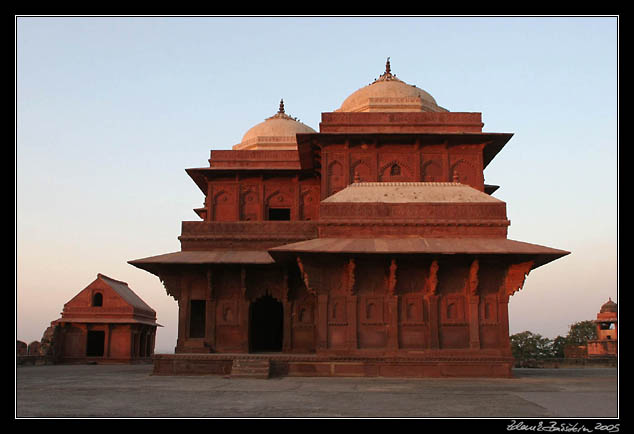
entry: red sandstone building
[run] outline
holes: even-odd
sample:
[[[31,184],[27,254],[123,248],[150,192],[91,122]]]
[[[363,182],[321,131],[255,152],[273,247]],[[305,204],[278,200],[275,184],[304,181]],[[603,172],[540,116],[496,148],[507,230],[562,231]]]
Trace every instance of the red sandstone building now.
[[[601,307],[595,321],[597,328],[597,339],[588,341],[587,348],[587,353],[588,357],[616,357],[618,346],[618,305],[610,299]]]
[[[157,324],[155,311],[133,292],[126,283],[111,278],[99,273],[95,280],[64,305],[61,318],[54,321],[44,335],[47,341],[54,342],[54,350],[50,355],[59,363],[88,362],[109,363],[127,363],[143,361],[150,361],[154,351],[155,336]]]
[[[521,288],[530,271],[565,255],[565,251],[508,239],[506,203],[490,195],[498,188],[484,183],[483,172],[513,134],[483,132],[481,113],[451,112],[439,106],[430,94],[393,76],[388,60],[385,73],[344,100],[338,111],[323,113],[318,132],[287,115],[282,104],[277,114],[250,129],[232,150],[212,150],[208,166],[186,170],[205,197],[203,208],[194,209],[201,220],[182,222],[181,251],[130,261],[133,265],[157,275],[179,306],[179,325],[175,353],[155,355],[155,373],[235,373],[250,360],[264,360],[273,372],[288,375],[456,376],[510,376],[513,363],[509,341],[508,301]]]

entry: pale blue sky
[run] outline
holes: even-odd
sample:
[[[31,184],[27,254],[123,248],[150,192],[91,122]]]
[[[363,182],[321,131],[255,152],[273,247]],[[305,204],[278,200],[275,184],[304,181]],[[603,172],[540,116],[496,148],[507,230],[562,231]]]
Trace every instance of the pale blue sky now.
[[[172,351],[176,340],[176,305],[155,276],[126,264],[128,260],[179,250],[180,221],[198,219],[192,209],[201,206],[204,197],[183,169],[206,166],[210,149],[230,149],[249,128],[275,113],[282,97],[287,112],[318,131],[321,113],[336,110],[349,94],[375,80],[383,71],[389,55],[393,74],[427,91],[449,111],[481,112],[485,131],[515,133],[511,140],[485,171],[486,183],[501,185],[495,196],[507,202],[509,238],[571,251],[571,255],[532,272],[523,290],[510,300],[510,332],[529,330],[550,337],[566,333],[571,322],[594,318],[603,301],[617,298],[618,80],[618,21],[616,17],[25,17],[16,18],[16,254],[17,339],[38,341],[47,325],[59,317],[63,304],[102,273],[125,282],[157,311],[160,324],[156,351]]]

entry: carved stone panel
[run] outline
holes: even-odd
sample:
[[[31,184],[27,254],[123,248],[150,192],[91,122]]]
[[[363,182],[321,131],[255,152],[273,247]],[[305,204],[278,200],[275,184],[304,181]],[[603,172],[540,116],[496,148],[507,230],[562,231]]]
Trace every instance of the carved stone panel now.
[[[462,295],[448,295],[441,298],[440,320],[442,324],[466,324],[465,305],[465,297]]]
[[[301,192],[300,205],[300,220],[317,220],[319,217],[319,206],[320,202],[319,195],[319,186],[307,186],[302,188]]]
[[[259,199],[259,193],[258,186],[243,186],[241,191],[240,212],[240,219],[244,221],[254,221],[261,220],[261,205]]]
[[[335,160],[330,162],[327,169],[328,195],[331,195],[341,190],[347,186],[346,184],[344,166],[340,161]]]
[[[446,177],[443,171],[443,167],[442,162],[439,157],[435,157],[428,160],[423,159],[421,171],[421,177],[423,182],[441,182],[446,181]]]
[[[335,296],[330,298],[328,308],[328,325],[347,325],[347,296]]]

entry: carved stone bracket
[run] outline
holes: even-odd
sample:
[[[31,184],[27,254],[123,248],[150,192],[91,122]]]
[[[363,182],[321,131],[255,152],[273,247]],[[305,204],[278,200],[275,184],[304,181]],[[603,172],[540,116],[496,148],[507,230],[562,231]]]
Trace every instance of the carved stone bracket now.
[[[177,273],[164,274],[162,273],[158,275],[161,282],[166,290],[167,294],[173,297],[177,302],[179,298],[181,293],[181,275]]]
[[[350,258],[348,264],[346,265],[347,277],[347,291],[349,295],[355,295],[354,287],[355,285],[355,270],[356,266],[355,262],[353,258]]]
[[[479,261],[476,259],[474,259],[470,267],[469,274],[468,287],[469,291],[469,295],[474,296],[478,295],[478,286],[479,282],[478,277],[479,265]]]
[[[427,290],[428,294],[433,295],[437,295],[438,276],[438,272],[439,266],[437,260],[433,260],[431,264],[430,264],[428,281],[427,282]]]
[[[316,291],[312,288],[310,287],[308,274],[305,270],[304,264],[302,262],[299,256],[296,259],[300,272],[301,276],[306,288],[309,293],[316,296]]]
[[[525,262],[516,264],[512,264],[508,267],[504,281],[504,296],[508,298],[523,287],[525,280],[533,266],[534,262],[532,261]]]
[[[396,276],[397,266],[396,259],[392,259],[390,263],[388,281],[388,291],[389,295],[394,296],[395,294],[397,280]]]

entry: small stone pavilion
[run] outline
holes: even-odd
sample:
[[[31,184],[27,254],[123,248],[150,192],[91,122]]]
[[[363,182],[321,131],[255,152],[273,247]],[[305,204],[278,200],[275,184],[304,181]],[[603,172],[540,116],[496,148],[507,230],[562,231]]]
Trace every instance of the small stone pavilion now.
[[[439,105],[429,93],[396,77],[388,60],[384,74],[344,99],[338,111],[322,113],[318,132],[288,115],[282,103],[277,113],[247,131],[241,142],[229,150],[211,150],[208,166],[186,170],[205,198],[203,206],[194,210],[200,220],[182,222],[181,250],[129,262],[157,276],[179,307],[178,337],[174,354],[155,354],[154,374],[233,374],[339,376],[510,376],[513,360],[510,350],[508,308],[509,298],[522,287],[528,273],[570,252],[509,239],[506,203],[491,195],[499,187],[485,183],[483,173],[513,134],[484,132],[481,113],[451,112]]]
[[[120,363],[149,362],[154,352],[155,336],[157,326],[156,319],[156,312],[132,291],[126,283],[111,278],[99,273],[95,280],[64,305],[61,318],[54,321],[44,334],[43,342],[50,346],[49,354],[58,363],[84,363],[88,362],[107,363]]]
[[[597,327],[597,339],[588,341],[587,346],[587,355],[589,358],[598,357],[616,357],[618,346],[618,305],[610,298],[607,302],[603,304],[597,317],[594,321]]]

